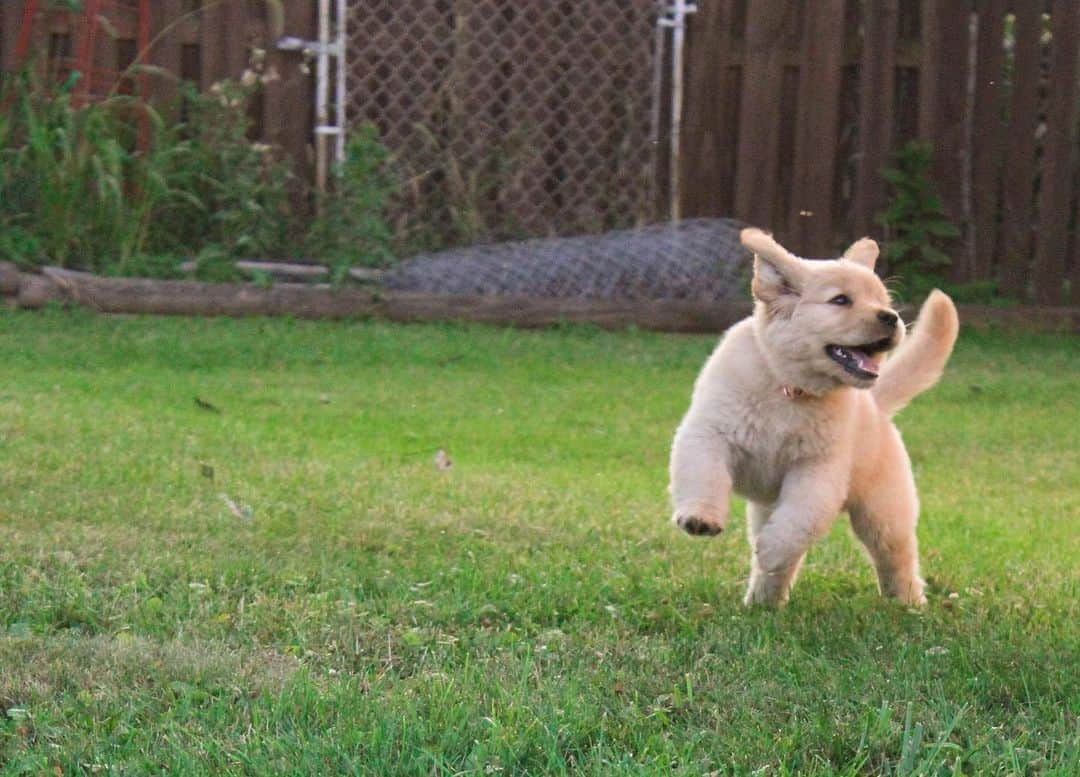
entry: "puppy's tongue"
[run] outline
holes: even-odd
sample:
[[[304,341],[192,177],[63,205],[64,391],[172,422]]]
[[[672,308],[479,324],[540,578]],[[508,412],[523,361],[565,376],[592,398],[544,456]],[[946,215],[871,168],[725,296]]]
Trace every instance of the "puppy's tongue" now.
[[[869,354],[857,349],[848,347],[844,349],[857,361],[859,369],[872,374],[877,375],[879,370],[879,365]]]

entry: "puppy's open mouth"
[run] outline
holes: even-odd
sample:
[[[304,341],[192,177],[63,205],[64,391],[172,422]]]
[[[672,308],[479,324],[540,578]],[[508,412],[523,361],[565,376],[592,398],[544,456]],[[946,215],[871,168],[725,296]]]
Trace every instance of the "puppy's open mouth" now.
[[[856,346],[845,346],[833,344],[827,345],[825,349],[826,354],[849,373],[861,379],[872,380],[878,377],[879,371],[879,356],[893,347],[893,342],[891,338],[885,338],[874,342]]]

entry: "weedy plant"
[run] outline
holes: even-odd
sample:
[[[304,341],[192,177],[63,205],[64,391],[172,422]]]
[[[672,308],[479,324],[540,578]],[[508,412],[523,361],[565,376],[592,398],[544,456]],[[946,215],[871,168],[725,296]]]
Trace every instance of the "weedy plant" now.
[[[47,261],[63,266],[76,266],[107,249],[122,262],[125,256],[138,249],[145,219],[136,209],[152,208],[159,191],[153,186],[154,180],[145,176],[146,166],[132,166],[132,133],[116,119],[116,113],[131,107],[127,98],[120,97],[108,104],[75,111],[68,90],[47,96],[27,73],[6,80],[0,99],[7,108],[0,123],[0,220],[5,236],[0,246],[3,256],[29,266]],[[140,188],[140,202],[125,196],[130,187]]]
[[[312,222],[307,239],[308,253],[331,265],[334,282],[340,282],[350,266],[385,266],[393,261],[393,232],[386,217],[388,202],[397,190],[397,184],[390,167],[390,154],[381,143],[375,126],[366,122],[358,128],[348,142],[344,161],[333,170],[331,191],[318,196],[316,215]]]
[[[0,226],[0,257],[28,268],[49,264],[107,274],[165,277],[175,275],[182,260],[195,257],[197,276],[210,280],[235,279],[234,259],[288,257],[305,245],[336,267],[341,278],[349,265],[385,265],[391,261],[391,231],[382,213],[395,185],[387,164],[388,155],[373,127],[363,128],[350,143],[348,157],[335,176],[335,189],[320,199],[317,218],[309,225],[305,208],[295,208],[296,199],[309,200],[315,197],[269,145],[250,140],[250,104],[259,86],[259,78],[220,82],[203,94],[189,84],[181,89],[180,121],[167,121],[164,114],[136,97],[119,94],[78,108],[70,98],[75,79],[58,89],[46,87],[31,70],[5,76],[0,88]],[[148,141],[139,143],[139,123],[146,124]]]
[[[187,121],[169,125],[154,108],[132,96],[118,95],[79,108],[72,104],[70,90],[46,91],[30,72],[5,78],[0,99],[8,107],[0,119],[0,257],[28,266],[50,264],[111,274],[164,275],[192,250],[235,256],[280,251],[293,225],[285,184],[290,175],[287,167],[247,139],[248,120],[245,109],[252,90],[226,82],[207,95],[185,91]],[[150,141],[142,148],[137,139],[138,120],[148,122]]]
[[[524,127],[500,140],[485,139],[484,153],[479,157],[469,153],[459,142],[469,135],[460,122],[460,110],[449,117],[436,113],[414,126],[416,145],[405,158],[397,158],[395,162],[404,185],[391,204],[395,217],[395,245],[405,253],[526,237],[537,232],[520,223],[506,199],[519,189],[521,181],[535,165],[537,152],[532,132]]]
[[[883,254],[890,272],[901,279],[907,297],[921,297],[943,282],[942,273],[951,263],[951,259],[940,247],[944,242],[960,235],[958,228],[949,219],[930,175],[933,153],[932,145],[924,141],[910,141],[894,153],[892,166],[881,173],[892,189],[889,205],[874,218],[886,230]]]
[[[175,199],[162,215],[163,247],[173,254],[191,245],[191,235],[205,236],[196,258],[198,275],[211,279],[224,279],[233,275],[232,260],[242,257],[285,257],[294,250],[302,225],[290,202],[289,185],[296,179],[287,163],[275,157],[270,145],[250,141],[249,105],[258,86],[222,80],[203,95],[190,84],[183,91],[186,120],[174,126],[165,139],[167,144],[183,150],[177,159],[181,164],[168,172],[188,196]]]

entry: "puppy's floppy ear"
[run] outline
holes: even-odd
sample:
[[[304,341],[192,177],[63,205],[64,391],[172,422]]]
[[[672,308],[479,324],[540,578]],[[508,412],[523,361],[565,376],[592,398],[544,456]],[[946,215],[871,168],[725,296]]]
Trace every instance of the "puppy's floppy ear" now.
[[[851,245],[844,253],[842,258],[862,265],[872,270],[879,255],[879,248],[877,243],[868,237],[864,237]]]
[[[754,274],[752,285],[752,292],[757,299],[770,306],[785,300],[795,301],[801,293],[807,271],[803,261],[789,252],[781,246],[770,236],[756,228],[743,229],[740,235],[742,244],[755,253]]]

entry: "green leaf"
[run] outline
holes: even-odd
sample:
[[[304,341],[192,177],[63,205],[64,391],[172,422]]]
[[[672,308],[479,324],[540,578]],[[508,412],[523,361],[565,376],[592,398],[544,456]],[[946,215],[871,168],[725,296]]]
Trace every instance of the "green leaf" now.
[[[887,244],[886,249],[886,253],[889,258],[901,258],[911,251],[912,245],[906,241],[900,240],[894,240]]]
[[[944,206],[943,202],[939,196],[931,193],[927,193],[922,200],[922,207],[924,212],[932,214],[939,214],[944,210]]]
[[[949,256],[935,247],[927,245],[922,247],[922,252],[925,258],[933,264],[940,266],[944,266],[951,265],[952,261]]]
[[[943,220],[937,221],[930,221],[925,224],[926,230],[933,236],[945,238],[953,238],[961,236],[960,230],[951,222]]]

